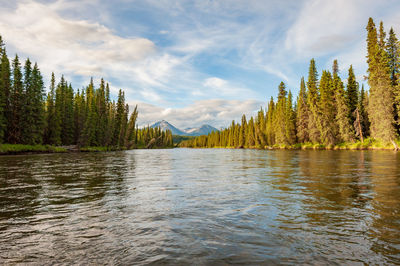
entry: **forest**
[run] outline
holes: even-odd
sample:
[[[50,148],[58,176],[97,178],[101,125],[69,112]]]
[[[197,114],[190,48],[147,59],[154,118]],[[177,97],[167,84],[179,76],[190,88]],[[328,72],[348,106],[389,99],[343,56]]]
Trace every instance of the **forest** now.
[[[80,147],[102,147],[108,149],[158,148],[173,147],[172,135],[170,131],[162,131],[158,128],[139,128],[136,122],[138,114],[137,105],[129,115],[129,105],[125,103],[125,93],[120,89],[117,100],[111,100],[109,84],[102,79],[99,85],[96,89],[92,78],[86,87],[75,91],[63,75],[58,83],[53,72],[47,96],[45,93],[44,81],[37,63],[33,64],[28,57],[22,66],[17,54],[10,64],[3,41],[0,35],[0,143],[34,145],[66,146],[73,145]]]
[[[229,128],[182,142],[181,147],[195,147],[270,148],[276,147],[285,148],[343,148],[394,147],[398,149],[400,129],[400,84],[399,80],[400,64],[400,44],[393,29],[386,33],[381,21],[378,30],[372,18],[370,18],[367,27],[367,52],[368,76],[364,78],[368,81],[369,90],[365,89],[356,79],[352,65],[348,70],[347,80],[342,81],[339,75],[339,65],[335,59],[331,70],[323,70],[319,79],[315,60],[311,59],[309,66],[307,81],[301,77],[299,94],[295,102],[290,90],[288,91],[284,82],[279,83],[277,100],[270,99],[265,111],[261,108],[256,116],[248,119],[243,115],[239,124],[233,121]]]

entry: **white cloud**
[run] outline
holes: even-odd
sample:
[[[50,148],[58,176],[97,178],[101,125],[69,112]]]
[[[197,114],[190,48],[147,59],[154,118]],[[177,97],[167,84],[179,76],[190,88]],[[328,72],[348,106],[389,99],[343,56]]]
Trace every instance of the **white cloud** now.
[[[40,66],[49,72],[54,71],[60,72],[70,75],[81,75],[85,76],[96,75],[103,75],[111,68],[115,67],[122,69],[133,63],[141,61],[154,54],[156,50],[155,44],[150,40],[143,38],[122,38],[103,25],[85,20],[69,20],[62,17],[53,9],[54,5],[47,5],[32,1],[25,1],[19,3],[14,11],[6,10],[1,10],[0,19],[0,31],[7,43],[12,45],[16,50],[25,54],[40,62]]]
[[[210,77],[212,78],[207,78],[203,84],[204,86],[212,88],[221,88],[227,85],[227,81],[216,77]]]

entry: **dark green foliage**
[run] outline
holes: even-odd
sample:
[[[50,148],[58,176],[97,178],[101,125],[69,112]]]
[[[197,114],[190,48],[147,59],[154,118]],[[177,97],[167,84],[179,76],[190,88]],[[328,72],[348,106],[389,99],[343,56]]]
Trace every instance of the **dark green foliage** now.
[[[347,102],[351,116],[351,122],[354,122],[355,119],[353,114],[357,107],[358,103],[358,85],[354,74],[352,65],[351,65],[348,71],[347,89],[346,92]]]
[[[11,88],[11,77],[10,64],[0,35],[0,95],[0,143],[2,143],[8,139],[7,132],[7,127],[8,123],[10,114],[10,101],[9,103]]]
[[[23,107],[25,96],[24,98],[23,83],[23,77],[19,60],[18,56],[16,55],[13,61],[12,66],[12,79],[10,97],[9,102],[10,100],[10,113],[8,122],[7,127],[7,134],[8,138],[7,142],[12,144],[21,143],[22,141],[21,137],[22,129],[22,121]]]
[[[390,72],[390,76],[392,83],[393,88],[397,85],[400,71],[400,62],[399,58],[400,54],[399,42],[393,29],[392,27],[389,32],[389,35],[386,46],[387,55],[388,55]]]
[[[300,90],[297,102],[297,117],[296,122],[297,132],[297,136],[300,143],[304,143],[309,141],[308,130],[308,121],[309,111],[306,92],[306,88],[304,78],[302,76],[300,86]]]
[[[328,71],[322,71],[321,81],[318,81],[318,74],[314,58],[310,62],[307,85],[302,77],[299,93],[295,107],[293,109],[291,92],[287,97],[286,89],[283,81],[279,86],[278,99],[275,103],[272,96],[265,114],[261,109],[255,118],[250,118],[245,131],[241,130],[239,135],[240,126],[233,121],[230,127],[221,131],[182,142],[180,146],[189,147],[237,147],[236,143],[241,143],[244,131],[246,141],[245,147],[263,148],[267,146],[296,146],[295,142],[305,143],[302,147],[329,146],[337,145],[341,147],[359,140],[357,145],[367,147],[371,141],[377,143],[394,141],[400,132],[400,99],[399,68],[400,64],[399,55],[399,43],[392,28],[387,39],[382,22],[379,26],[379,34],[371,17],[367,26],[367,45],[368,81],[370,88],[369,92],[364,90],[363,85],[360,91],[351,65],[348,74],[347,91],[339,75],[339,68],[337,60],[333,61],[332,74]]]
[[[335,99],[334,90],[334,86],[333,79],[329,71],[323,71],[322,74],[319,86],[320,95],[319,106],[319,116],[320,120],[319,123],[320,129],[321,143],[328,145],[332,145],[336,143],[337,133],[337,125],[331,122],[335,120],[336,112],[336,108],[334,100]]]
[[[396,137],[394,112],[395,100],[392,85],[392,81],[390,78],[391,71],[390,71],[388,54],[385,50],[385,34],[383,28],[383,23],[380,24],[379,41],[377,39],[376,29],[372,19],[370,19],[367,27],[368,35],[367,39],[368,55],[368,81],[370,88],[370,94],[368,108],[368,113],[371,124],[370,127],[371,137],[385,141],[393,141]]]
[[[46,105],[46,117],[47,125],[45,129],[45,144],[60,145],[61,143],[61,124],[60,115],[56,108],[56,101],[55,80],[55,76],[53,72],[51,78],[50,90],[47,96]]]
[[[37,63],[32,67],[31,61],[27,59],[22,73],[18,56],[12,61],[12,72],[0,35],[0,143],[5,142],[17,145],[6,144],[10,151],[14,150],[19,151],[29,150],[36,151],[55,151],[60,148],[53,149],[50,145],[43,146],[39,145],[43,143],[53,145],[76,145],[81,146],[83,150],[114,150],[130,148],[154,148],[173,147],[173,139],[170,131],[164,132],[159,129],[144,128],[139,130],[136,123],[138,114],[138,110],[136,105],[128,122],[129,106],[125,102],[124,92],[120,90],[117,104],[111,102],[109,85],[102,79],[99,88],[95,90],[92,78],[86,89],[75,93],[71,85],[62,76],[57,86],[54,73],[52,73],[50,86],[46,99],[44,99],[44,82]],[[89,146],[102,146],[95,149]],[[30,145],[17,146],[21,144],[28,144]]]
[[[287,144],[291,145],[296,143],[296,114],[294,110],[293,111],[292,94],[290,90],[286,101],[285,119],[285,123],[286,139]]]
[[[308,132],[310,141],[316,143],[320,142],[320,117],[318,109],[319,96],[318,85],[318,73],[316,67],[315,60],[311,59],[309,67],[308,79],[307,84],[308,92],[307,97],[309,109],[308,122]]]
[[[333,86],[335,97],[336,112],[335,117],[335,121],[338,128],[338,132],[337,139],[341,141],[349,142],[354,140],[354,131],[352,126],[350,122],[350,113],[347,102],[343,82],[337,74],[334,74],[333,79]]]

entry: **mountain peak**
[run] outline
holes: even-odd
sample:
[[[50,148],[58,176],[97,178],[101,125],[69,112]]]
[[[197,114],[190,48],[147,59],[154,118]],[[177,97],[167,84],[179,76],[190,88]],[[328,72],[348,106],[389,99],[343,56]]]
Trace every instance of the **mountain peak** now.
[[[156,128],[158,127],[165,131],[165,130],[169,130],[171,131],[173,135],[190,136],[194,136],[207,135],[212,132],[214,131],[218,131],[219,130],[207,124],[203,124],[201,127],[197,128],[187,128],[183,130],[177,128],[165,120],[161,120],[151,125],[152,128]]]

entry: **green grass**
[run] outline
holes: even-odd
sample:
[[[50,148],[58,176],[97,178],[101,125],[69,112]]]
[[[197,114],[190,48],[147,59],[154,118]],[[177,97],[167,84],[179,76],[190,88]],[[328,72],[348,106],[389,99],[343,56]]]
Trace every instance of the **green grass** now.
[[[37,153],[44,152],[51,152],[58,153],[67,152],[67,150],[63,148],[49,145],[34,145],[14,144],[1,144],[0,147],[0,153],[5,154],[25,153],[26,152],[39,152]]]

